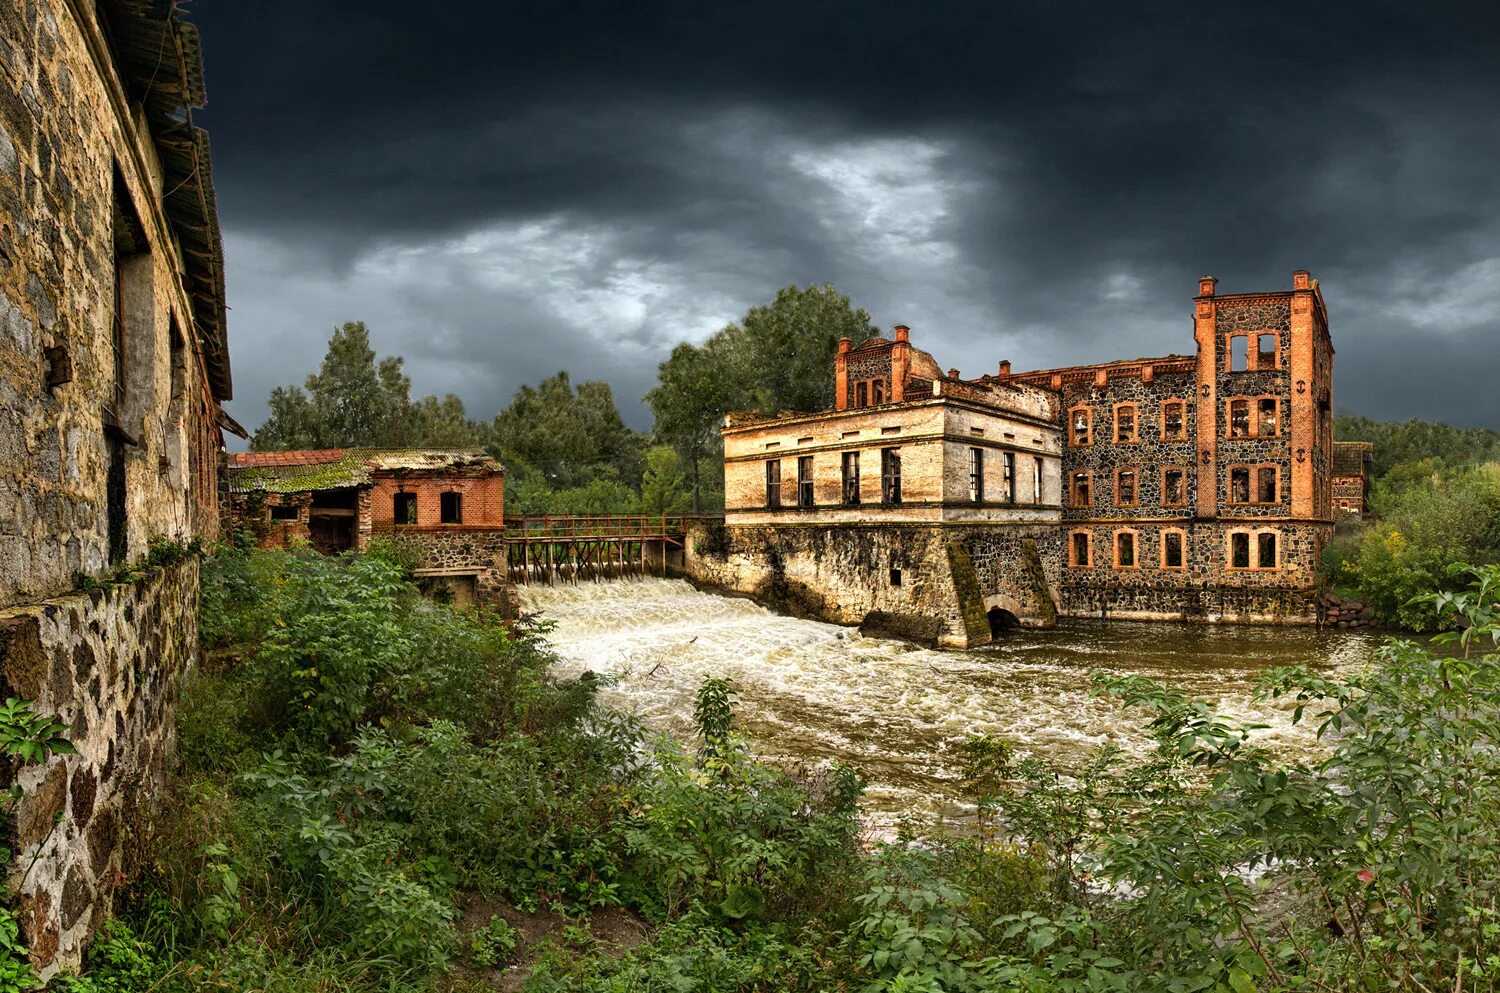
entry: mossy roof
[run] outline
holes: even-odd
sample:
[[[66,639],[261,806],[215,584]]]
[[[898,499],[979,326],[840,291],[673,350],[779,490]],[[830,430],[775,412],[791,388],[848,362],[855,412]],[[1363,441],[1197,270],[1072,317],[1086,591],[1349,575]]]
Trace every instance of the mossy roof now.
[[[303,451],[230,453],[228,472],[230,490],[235,493],[260,492],[294,493],[367,486],[375,474],[383,472],[408,471],[441,472],[445,470],[485,470],[497,474],[504,473],[501,464],[480,449],[329,449]]]

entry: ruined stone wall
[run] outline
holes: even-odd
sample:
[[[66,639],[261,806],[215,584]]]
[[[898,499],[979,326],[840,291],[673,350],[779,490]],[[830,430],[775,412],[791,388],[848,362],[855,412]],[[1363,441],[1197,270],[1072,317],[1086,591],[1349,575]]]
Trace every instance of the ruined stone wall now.
[[[153,570],[140,581],[60,597],[42,605],[0,610],[0,694],[34,700],[38,709],[72,725],[68,736],[78,751],[23,770],[16,782],[25,790],[7,840],[14,852],[9,883],[19,902],[26,941],[43,976],[79,964],[85,943],[109,912],[122,864],[122,847],[160,783],[175,741],[173,715],[180,676],[194,665],[197,655],[198,561],[193,557],[175,566]]]
[[[1330,534],[1326,526],[1314,524],[1195,522],[1157,522],[1068,525],[1059,556],[1058,602],[1062,615],[1152,620],[1183,620],[1213,622],[1312,623],[1316,618],[1315,588],[1318,557]],[[1229,536],[1238,530],[1250,534],[1252,543],[1259,532],[1275,533],[1278,543],[1277,569],[1229,569]],[[1169,529],[1182,533],[1185,565],[1180,570],[1163,567],[1162,536]],[[1136,567],[1119,568],[1114,561],[1116,535],[1125,530],[1135,535]],[[1078,531],[1088,535],[1092,563],[1088,566],[1070,565],[1067,543]]]
[[[1191,517],[1194,511],[1198,473],[1194,453],[1197,402],[1194,378],[1191,373],[1162,373],[1146,383],[1140,375],[1110,377],[1103,389],[1090,382],[1065,383],[1061,405],[1066,417],[1082,407],[1091,413],[1091,444],[1084,446],[1068,444],[1063,453],[1064,485],[1076,471],[1091,471],[1091,504],[1087,507],[1069,507],[1064,493],[1065,520],[1118,519],[1141,517]],[[1179,466],[1186,471],[1184,502],[1169,506],[1162,498],[1162,469]],[[1136,442],[1115,443],[1116,416],[1121,404],[1134,404],[1137,412]],[[1123,468],[1137,469],[1137,498],[1135,506],[1122,506],[1115,493],[1116,471]],[[1170,400],[1184,402],[1184,432],[1180,438],[1163,437],[1163,405]]]
[[[140,557],[154,538],[180,539],[215,532],[217,486],[200,471],[204,444],[217,441],[216,405],[205,383],[177,245],[162,212],[163,174],[143,116],[126,109],[110,65],[95,58],[108,50],[93,14],[82,24],[73,13],[94,5],[39,0],[0,6],[0,603],[58,594],[72,587],[74,573],[96,574],[110,563],[106,492],[112,457],[106,435],[106,408],[116,406],[123,442],[125,561]],[[124,335],[125,400],[115,405],[116,243],[131,240],[118,266]],[[134,222],[116,224],[116,202]]]
[[[990,641],[986,610],[999,605],[1025,622],[1046,624],[1056,615],[1046,582],[1038,583],[1033,572],[1040,558],[1025,547],[1028,540],[1040,546],[1057,540],[1054,525],[937,526],[913,524],[817,525],[768,527],[715,525],[696,522],[689,526],[682,568],[688,578],[715,588],[749,595],[772,608],[836,623],[861,625],[871,630],[928,643],[967,647]]]

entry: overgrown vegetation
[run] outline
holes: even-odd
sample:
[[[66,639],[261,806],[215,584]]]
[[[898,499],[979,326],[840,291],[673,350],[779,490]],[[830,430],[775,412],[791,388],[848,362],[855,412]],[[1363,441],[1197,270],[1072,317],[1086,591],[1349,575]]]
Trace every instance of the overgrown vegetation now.
[[[183,776],[156,828],[129,912],[96,947],[89,975],[68,982],[77,993],[197,990],[471,990],[516,987],[522,962],[529,991],[824,990],[953,993],[1196,990],[1418,991],[1500,989],[1500,748],[1500,660],[1495,655],[1500,567],[1477,570],[1463,593],[1429,594],[1425,605],[1463,640],[1461,659],[1393,642],[1365,670],[1341,679],[1298,667],[1269,674],[1261,689],[1318,726],[1322,752],[1290,764],[1257,746],[1257,727],[1238,725],[1176,691],[1135,677],[1097,680],[1096,691],[1144,714],[1158,747],[1142,759],[1102,746],[1083,767],[1064,771],[984,736],[962,742],[962,792],[975,814],[959,831],[912,824],[892,843],[866,844],[859,833],[860,776],[847,768],[796,775],[756,760],[735,728],[733,688],[711,679],[697,693],[695,741],[658,740],[595,702],[596,680],[557,682],[542,631],[421,602],[389,558],[223,551],[205,563],[204,632],[216,663],[190,686],[180,718]],[[600,913],[631,913],[649,937],[628,947],[601,937]],[[512,924],[526,914],[551,915],[553,936],[540,940]],[[476,898],[485,912],[460,919]]]
[[[1436,590],[1456,592],[1465,578],[1450,568],[1455,561],[1482,564],[1500,562],[1500,432],[1483,429],[1458,429],[1426,421],[1382,422],[1347,416],[1337,419],[1338,437],[1376,443],[1368,503],[1374,520],[1341,522],[1323,558],[1324,580],[1335,589],[1361,597],[1385,622],[1421,632],[1437,630],[1443,620],[1422,594]]]

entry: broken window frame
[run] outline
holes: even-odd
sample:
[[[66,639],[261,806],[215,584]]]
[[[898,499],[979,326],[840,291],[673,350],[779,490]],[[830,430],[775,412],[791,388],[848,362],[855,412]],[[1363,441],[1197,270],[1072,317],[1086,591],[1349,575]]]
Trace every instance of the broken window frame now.
[[[1118,444],[1133,444],[1139,441],[1139,405],[1133,401],[1116,404],[1113,411],[1114,421],[1114,441]]]
[[[1086,406],[1076,406],[1068,411],[1069,437],[1069,447],[1089,447],[1092,443],[1092,409]]]
[[[1182,466],[1168,466],[1162,468],[1161,497],[1161,505],[1165,507],[1186,507],[1188,502],[1187,485],[1187,468]],[[1173,499],[1170,477],[1176,474],[1178,494]]]
[[[902,503],[901,486],[901,456],[899,447],[881,449],[882,504],[886,506],[898,506]]]
[[[814,464],[812,455],[798,456],[797,465],[797,504],[800,509],[812,509],[815,505]]]
[[[781,508],[781,459],[766,460],[765,467],[765,506],[773,510]]]
[[[397,526],[415,526],[418,521],[418,497],[416,493],[407,491],[399,491],[393,495],[393,523]]]
[[[1092,507],[1092,472],[1088,470],[1075,470],[1069,477],[1069,507],[1082,509]]]
[[[969,502],[976,504],[982,503],[984,499],[984,449],[980,447],[970,447],[969,452]]]
[[[1114,477],[1115,501],[1117,507],[1135,507],[1139,505],[1140,489],[1140,472],[1136,467],[1127,466],[1116,469]]]
[[[1186,440],[1186,405],[1185,401],[1178,399],[1164,401],[1162,408],[1161,438],[1165,441],[1177,441]],[[1175,413],[1175,431],[1173,424],[1173,417]]]
[[[857,506],[861,503],[860,484],[860,452],[856,450],[842,452],[841,467],[842,495],[843,503],[847,506]]]

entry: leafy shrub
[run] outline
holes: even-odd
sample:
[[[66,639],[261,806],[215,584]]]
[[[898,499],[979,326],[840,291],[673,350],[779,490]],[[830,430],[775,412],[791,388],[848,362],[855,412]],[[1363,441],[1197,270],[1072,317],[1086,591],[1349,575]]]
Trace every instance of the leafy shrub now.
[[[502,916],[494,915],[484,927],[478,930],[471,936],[467,946],[468,953],[472,961],[480,967],[489,968],[506,964],[521,942],[519,934]]]

